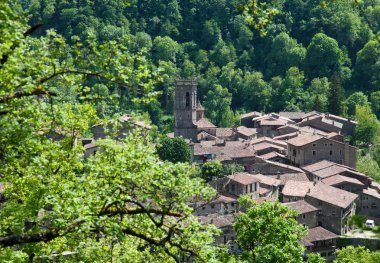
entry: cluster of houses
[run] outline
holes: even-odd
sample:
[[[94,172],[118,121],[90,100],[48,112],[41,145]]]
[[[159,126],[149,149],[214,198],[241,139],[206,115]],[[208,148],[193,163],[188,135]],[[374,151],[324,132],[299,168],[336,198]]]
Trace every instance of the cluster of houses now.
[[[232,226],[239,209],[238,199],[240,195],[249,195],[258,202],[269,201],[279,201],[298,212],[298,222],[308,228],[310,234],[300,241],[306,248],[305,253],[318,252],[329,261],[334,259],[337,238],[350,231],[349,218],[358,213],[371,217],[380,218],[380,185],[364,174],[356,171],[356,148],[345,139],[354,135],[356,121],[329,114],[314,112],[284,112],[264,114],[255,111],[241,116],[241,126],[229,128],[218,128],[205,118],[204,109],[197,99],[197,82],[193,80],[178,80],[176,84],[175,103],[175,132],[167,136],[181,136],[188,139],[193,151],[193,161],[200,165],[212,160],[218,160],[225,164],[238,164],[244,167],[245,171],[212,180],[209,184],[216,189],[218,194],[211,202],[200,205],[195,214],[206,224],[214,224],[224,232],[217,240],[217,244],[229,244],[232,250],[240,249],[235,242],[235,233]]]

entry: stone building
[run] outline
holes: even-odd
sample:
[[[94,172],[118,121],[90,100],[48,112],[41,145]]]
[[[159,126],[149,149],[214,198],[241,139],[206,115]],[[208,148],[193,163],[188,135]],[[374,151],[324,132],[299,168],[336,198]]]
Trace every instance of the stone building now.
[[[361,198],[361,205],[358,210],[359,210],[361,214],[364,214],[368,216],[380,218],[380,191],[372,188],[367,188],[369,189],[364,189]]]
[[[297,201],[304,200],[307,194],[313,186],[313,182],[307,181],[293,181],[291,180],[286,182],[281,193],[281,198],[282,202],[286,203],[287,202],[293,202]]]
[[[177,80],[176,82],[174,106],[175,110],[175,122],[174,135],[175,137],[180,136],[184,138],[191,139],[194,143],[197,139],[197,80]]]
[[[210,214],[198,217],[201,223],[208,225],[212,224],[219,228],[222,232],[222,234],[218,236],[215,237],[215,245],[226,245],[229,249],[231,251],[235,252],[239,252],[240,250],[238,245],[236,242],[236,233],[233,228],[233,222],[235,221],[236,215],[234,214],[222,215],[215,213],[217,214]]]
[[[350,180],[344,177],[356,179],[365,186],[363,187],[366,188],[370,186],[372,180],[367,176],[350,167],[332,162],[327,160],[323,160],[318,162],[308,165],[301,167],[301,168],[306,174],[311,181],[317,182],[325,180],[325,183],[334,185],[338,182],[336,177],[333,183],[333,180],[327,180],[327,178],[338,175],[344,176],[337,178],[341,180],[345,180],[349,184],[353,185],[354,184],[358,185],[357,181]],[[353,187],[351,193],[356,191]]]
[[[307,257],[307,254],[314,252],[319,254],[326,259],[326,262],[331,262],[335,259],[336,243],[339,236],[332,232],[322,227],[319,226],[314,228],[310,228],[308,231],[308,235],[301,240],[301,244],[303,244],[306,248],[305,252],[305,257]]]
[[[210,184],[213,187],[220,193],[227,193],[235,196],[246,195],[250,195],[252,199],[256,199],[259,197],[260,187],[260,180],[250,174],[246,173],[237,173],[232,175],[231,175],[211,181]]]
[[[350,167],[355,168],[356,166],[356,148],[352,146],[347,143],[343,142],[319,135],[309,134],[300,134],[300,135],[287,141],[288,145],[287,155],[290,160],[291,164],[298,166],[302,166],[313,163],[323,160],[329,160],[339,164],[343,164]]]
[[[355,203],[358,197],[358,195],[321,183],[317,183],[317,184],[310,188],[308,192],[305,197],[305,201],[312,205],[320,210],[318,214],[318,226],[321,226],[334,233],[340,235],[346,234],[349,229],[347,224],[348,218],[355,214],[356,209],[356,205]]]
[[[318,226],[318,221],[317,216],[319,209],[306,202],[303,200],[299,200],[299,201],[287,203],[283,204],[290,208],[295,210],[298,212],[297,221],[300,224],[308,228],[313,228]]]
[[[191,204],[193,208],[194,207],[196,216],[197,215],[205,215],[215,213],[222,214],[227,214],[234,213],[238,212],[238,205],[237,196],[224,192],[225,193],[219,193],[214,199],[209,202],[205,203],[196,203],[194,202]]]

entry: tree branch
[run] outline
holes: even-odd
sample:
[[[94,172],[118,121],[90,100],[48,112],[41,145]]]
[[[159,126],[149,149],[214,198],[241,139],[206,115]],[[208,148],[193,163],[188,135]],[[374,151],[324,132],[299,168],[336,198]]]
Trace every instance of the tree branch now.
[[[38,86],[38,87],[31,91],[17,91],[6,95],[0,96],[0,103],[4,103],[14,99],[19,98],[37,95],[41,95],[56,96],[56,93],[44,89],[40,86]]]

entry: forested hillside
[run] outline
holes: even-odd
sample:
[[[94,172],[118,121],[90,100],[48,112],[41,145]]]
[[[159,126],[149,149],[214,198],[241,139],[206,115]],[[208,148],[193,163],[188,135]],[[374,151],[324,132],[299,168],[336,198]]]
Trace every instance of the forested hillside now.
[[[111,40],[125,44],[131,51],[143,53],[152,65],[161,70],[162,83],[156,87],[162,94],[159,105],[151,105],[143,110],[149,112],[154,123],[160,126],[168,118],[162,118],[162,114],[172,115],[173,81],[178,78],[196,78],[200,81],[199,96],[206,106],[209,117],[219,115],[210,113],[217,111],[227,117],[221,121],[214,117],[210,119],[222,126],[229,126],[235,121],[234,113],[254,110],[259,111],[280,111],[311,110],[328,111],[335,114],[354,115],[354,108],[350,102],[366,100],[372,102],[373,110],[378,114],[380,78],[379,70],[380,52],[379,43],[374,40],[374,34],[380,29],[380,0],[365,0],[358,6],[354,0],[329,1],[313,0],[287,0],[269,1],[279,12],[266,28],[265,37],[248,24],[241,8],[244,0],[184,0],[138,0],[126,1],[122,0],[106,1],[94,0],[90,1],[68,0],[22,0],[23,5],[32,15],[30,25],[42,22],[44,25],[38,33],[43,34],[47,28],[53,28],[72,42],[73,35],[86,39],[95,37],[99,42]],[[223,105],[224,109],[215,109],[211,105]],[[102,92],[115,92],[103,87]],[[342,104],[345,98],[349,98],[348,103]],[[131,109],[124,104],[125,109]]]

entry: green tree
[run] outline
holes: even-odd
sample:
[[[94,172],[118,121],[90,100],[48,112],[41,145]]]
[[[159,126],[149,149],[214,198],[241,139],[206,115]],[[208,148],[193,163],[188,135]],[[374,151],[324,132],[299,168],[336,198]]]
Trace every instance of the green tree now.
[[[7,200],[1,204],[0,223],[0,262],[31,262],[67,251],[76,252],[74,262],[108,262],[114,260],[122,262],[141,261],[158,262],[167,261],[172,262],[184,260],[215,261],[215,249],[212,245],[213,235],[218,232],[214,227],[201,225],[192,214],[193,209],[186,204],[190,197],[211,198],[216,192],[202,183],[193,167],[183,163],[161,162],[155,153],[155,148],[151,139],[142,137],[138,131],[121,142],[108,139],[96,141],[99,151],[95,155],[83,160],[84,146],[78,141],[85,136],[91,136],[90,127],[101,119],[96,115],[94,94],[89,92],[93,85],[102,83],[111,88],[122,86],[126,95],[133,97],[130,103],[154,101],[154,72],[149,69],[143,56],[129,54],[124,46],[114,42],[98,44],[95,40],[84,44],[74,39],[74,46],[67,45],[62,37],[50,30],[45,37],[32,38],[26,33],[28,29],[21,16],[9,1],[0,1],[0,32],[0,77],[2,81],[0,85],[0,132],[1,158],[0,173],[4,188],[2,194]],[[69,100],[54,91],[68,86],[76,90],[76,97]]]
[[[347,246],[347,247],[337,250],[337,256],[335,260],[334,259],[334,263],[352,263],[356,262],[361,263],[375,263],[380,261],[380,252],[376,251],[375,252],[371,252],[371,251],[362,246],[356,247],[351,246]]]
[[[157,153],[160,158],[165,161],[169,161],[175,163],[181,162],[184,163],[190,163],[192,158],[192,154],[191,149],[187,142],[181,137],[170,138],[164,137],[157,148]]]
[[[297,213],[293,210],[290,210],[285,206],[277,202],[265,202],[260,204],[256,204],[247,197],[240,200],[241,206],[248,206],[245,213],[239,214],[234,224],[234,228],[237,234],[237,241],[242,249],[242,258],[250,262],[302,262],[302,258],[304,249],[298,242],[307,232],[303,226],[297,223],[296,218]]]
[[[334,114],[340,115],[344,113],[343,100],[344,102],[344,89],[343,89],[340,76],[338,74],[334,73],[331,78],[330,81],[329,91],[328,96],[328,109],[329,113]]]
[[[206,100],[205,100],[204,104],[207,110],[206,113],[212,122],[216,124],[220,127],[232,127],[234,120],[234,114],[230,108],[232,96],[227,89],[219,85],[215,85],[213,90],[209,90],[206,96]]]
[[[379,125],[378,121],[376,117],[372,112],[370,107],[367,105],[363,106],[357,105],[356,108],[356,113],[355,117],[358,123],[355,130],[355,139],[360,143],[370,144],[373,143],[375,138],[378,133],[379,129]]]
[[[336,40],[327,36],[322,33],[317,33],[312,39],[307,49],[305,61],[305,65],[307,69],[306,73],[310,78],[323,77],[330,77],[335,72],[339,72],[343,66],[343,54]]]
[[[230,175],[234,173],[244,172],[245,170],[244,166],[243,166],[239,164],[223,164],[223,174],[226,175]]]
[[[305,106],[306,110],[315,110],[319,112],[326,112],[327,110],[328,99],[329,87],[329,83],[327,78],[316,78],[311,81],[311,82],[307,90],[309,94],[308,98],[306,98],[305,102]]]
[[[301,45],[297,43],[297,41],[284,32],[282,32],[273,39],[270,51],[267,57],[266,66],[269,76],[277,76],[279,75],[284,76],[287,70],[292,67],[301,67],[305,58],[306,53],[306,49]]]
[[[364,106],[369,106],[368,97],[362,92],[355,92],[349,96],[344,103],[347,108],[347,114],[350,116],[355,116],[355,112],[356,108],[357,105]]]
[[[378,73],[380,65],[379,60],[380,62],[380,43],[376,40],[371,40],[357,53],[357,57],[356,61],[354,74],[355,82],[357,89],[367,92],[368,91],[378,91],[380,86],[380,78]]]
[[[168,36],[162,37],[159,36],[154,39],[153,44],[153,49],[155,57],[157,61],[163,60],[164,61],[171,61],[175,62],[177,54],[180,52],[181,46],[175,41]]]
[[[213,177],[221,177],[224,175],[223,172],[223,166],[221,162],[217,160],[211,160],[213,161],[208,161],[202,165],[201,173],[202,177],[202,178],[206,180],[206,182],[211,181]]]
[[[380,91],[375,91],[377,92],[372,92],[370,95],[370,101],[373,113],[379,118],[380,118]]]
[[[306,262],[309,263],[324,263],[326,262],[325,258],[324,258],[318,253],[309,253],[308,255],[307,253],[307,258]]]

